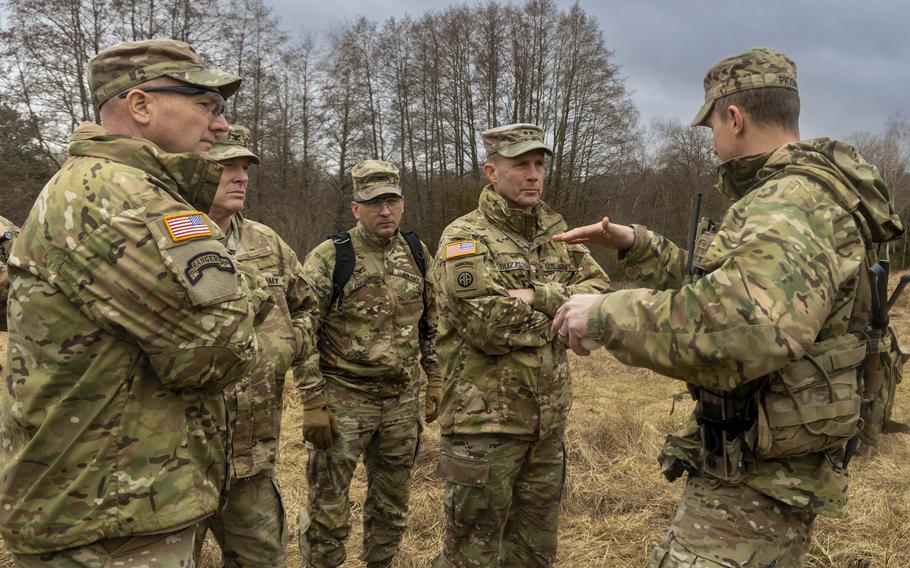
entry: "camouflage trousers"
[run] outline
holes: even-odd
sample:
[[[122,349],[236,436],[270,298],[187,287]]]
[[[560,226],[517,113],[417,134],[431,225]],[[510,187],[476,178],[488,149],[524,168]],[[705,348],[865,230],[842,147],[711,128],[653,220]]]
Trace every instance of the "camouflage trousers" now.
[[[193,556],[196,525],[173,532],[151,535],[106,539],[84,546],[46,554],[13,554],[19,568],[191,568],[195,566]]]
[[[726,485],[712,479],[701,477],[690,477],[677,513],[665,541],[659,544],[651,553],[649,568],[674,568],[678,567],[709,568],[798,568],[802,566],[802,557],[807,549],[815,515],[783,503],[743,485]]]
[[[329,450],[321,451],[308,444],[307,480],[308,484],[308,506],[298,517],[299,544],[303,565],[313,568],[325,568],[339,566],[346,559],[345,544],[351,529],[350,503],[348,494],[353,473],[362,455],[368,482],[363,514],[363,551],[360,558],[369,563],[381,563],[390,560],[398,551],[402,535],[407,525],[408,502],[410,493],[410,475],[418,447],[419,429],[417,385],[396,398],[379,398],[340,386],[328,381],[325,388],[328,405],[335,417],[340,431]]]
[[[223,567],[238,568],[265,566],[283,568],[286,564],[287,529],[283,501],[274,471],[263,471],[249,477],[232,479],[223,508],[197,526],[195,559],[199,561],[206,532],[211,530],[222,551],[222,563]]]
[[[565,458],[563,429],[559,428],[536,441],[503,435],[460,435],[442,436],[438,472],[445,480],[444,505],[446,524],[442,551],[433,564],[434,568],[515,567],[529,568],[553,565],[556,557],[559,508],[565,481]]]

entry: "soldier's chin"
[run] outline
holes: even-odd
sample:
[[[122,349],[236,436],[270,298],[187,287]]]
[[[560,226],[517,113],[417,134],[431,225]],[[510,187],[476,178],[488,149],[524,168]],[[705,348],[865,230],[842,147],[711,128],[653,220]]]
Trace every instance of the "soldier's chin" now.
[[[376,233],[383,237],[387,237],[393,235],[396,231],[398,226],[393,223],[389,223],[387,224],[381,224],[377,225],[376,229]]]

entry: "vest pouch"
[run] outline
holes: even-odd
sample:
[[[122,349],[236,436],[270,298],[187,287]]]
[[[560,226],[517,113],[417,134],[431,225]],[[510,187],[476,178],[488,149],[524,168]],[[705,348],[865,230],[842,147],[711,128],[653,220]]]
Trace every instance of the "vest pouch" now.
[[[767,387],[760,395],[758,405],[756,455],[762,460],[814,453],[845,445],[859,430],[862,398],[859,391],[858,371],[866,356],[866,343],[853,335],[844,335],[815,344],[806,356],[771,375]]]
[[[746,469],[743,465],[743,439],[741,435],[730,435],[725,432],[719,431],[715,433],[718,437],[717,443],[724,446],[714,453],[704,452],[701,470],[704,473],[729,483],[739,483],[743,478]],[[707,435],[706,428],[702,427],[702,436]]]

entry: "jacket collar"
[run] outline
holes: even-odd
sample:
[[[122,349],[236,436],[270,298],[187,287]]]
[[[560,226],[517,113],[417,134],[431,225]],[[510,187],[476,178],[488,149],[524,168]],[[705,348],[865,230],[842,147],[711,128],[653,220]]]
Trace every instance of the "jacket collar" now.
[[[193,153],[174,154],[165,152],[149,140],[110,133],[100,125],[90,122],[84,122],[78,126],[71,137],[68,151],[71,156],[82,156],[106,159],[142,170],[154,178],[162,186],[172,193],[180,196],[201,212],[209,211],[220,181],[222,167],[215,162],[207,160]]]
[[[768,175],[762,176],[762,170],[773,154],[779,152],[784,146],[772,152],[734,158],[722,163],[717,167],[718,179],[715,189],[732,200],[739,200],[764,182],[773,172],[767,172]]]
[[[529,214],[519,209],[509,208],[507,201],[493,190],[492,184],[488,184],[482,191],[479,200],[478,207],[481,212],[491,223],[499,228],[518,235],[529,241],[533,240],[539,234],[548,232],[551,228],[562,221],[562,217],[554,211],[546,203],[539,201]]]

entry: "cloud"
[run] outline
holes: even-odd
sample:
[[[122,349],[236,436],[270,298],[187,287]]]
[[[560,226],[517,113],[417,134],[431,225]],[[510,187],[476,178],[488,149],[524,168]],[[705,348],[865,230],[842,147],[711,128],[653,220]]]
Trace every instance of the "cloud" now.
[[[754,46],[770,46],[782,50],[797,62],[802,103],[802,133],[804,137],[828,136],[835,137],[861,130],[880,132],[888,115],[908,110],[906,93],[910,92],[910,45],[907,38],[908,11],[904,0],[867,0],[863,2],[836,2],[817,0],[766,0],[759,4],[739,1],[719,2],[707,0],[666,1],[586,0],[579,3],[585,11],[596,17],[603,31],[607,47],[615,52],[614,61],[619,65],[643,121],[676,119],[687,124],[703,100],[701,80],[708,67],[719,59]],[[274,0],[271,4],[290,33],[307,32],[319,34],[361,15],[377,21],[442,10],[452,3],[439,0],[343,0],[301,3],[295,0]],[[557,0],[560,9],[569,9],[574,0]],[[466,4],[477,5],[487,3],[475,1]]]

